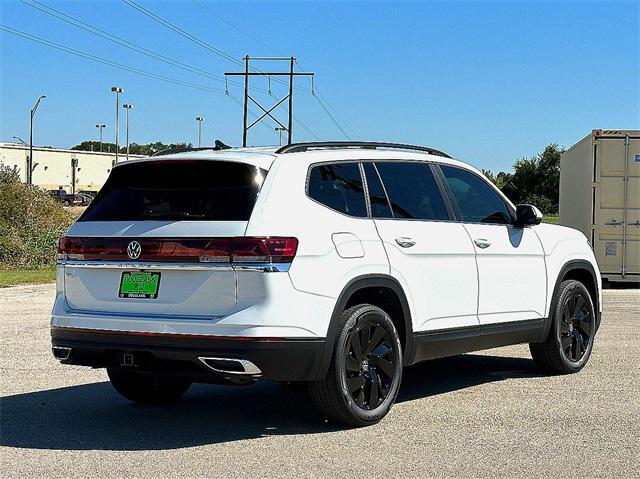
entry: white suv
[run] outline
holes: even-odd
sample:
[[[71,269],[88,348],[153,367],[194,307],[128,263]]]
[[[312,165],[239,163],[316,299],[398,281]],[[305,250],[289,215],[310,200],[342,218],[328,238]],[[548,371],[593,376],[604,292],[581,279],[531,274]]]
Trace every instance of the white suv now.
[[[186,151],[118,164],[93,202],[60,241],[56,299],[52,314],[53,353],[62,363],[106,368],[115,390],[130,400],[145,403],[175,401],[195,382],[249,384],[261,378],[284,382],[306,382],[316,404],[329,419],[353,425],[372,425],[386,415],[398,395],[403,367],[427,359],[512,344],[529,343],[534,362],[553,373],[577,373],[589,359],[601,314],[601,279],[589,242],[579,231],[541,223],[541,213],[529,204],[516,207],[477,170],[432,148],[383,143],[297,143],[282,147]]]

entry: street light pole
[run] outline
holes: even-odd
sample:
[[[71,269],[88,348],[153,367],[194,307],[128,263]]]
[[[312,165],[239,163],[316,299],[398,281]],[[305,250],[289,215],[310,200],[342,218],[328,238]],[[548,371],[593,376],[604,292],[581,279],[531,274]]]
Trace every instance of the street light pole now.
[[[28,145],[23,139],[18,136],[13,136],[13,139],[17,139],[23,146],[28,146]]]
[[[99,151],[102,152],[103,134],[103,128],[106,128],[107,125],[105,124],[96,124],[96,128],[99,128]]]
[[[196,116],[195,118],[198,123],[198,147],[202,146],[201,145],[201,140],[202,122],[206,119],[202,116]]]
[[[34,106],[31,110],[30,115],[30,130],[29,153],[29,157],[27,163],[27,172],[26,179],[29,186],[33,184],[32,172],[33,168],[33,126],[34,117],[41,100],[46,98],[46,95],[41,95],[37,100]]]
[[[126,111],[126,159],[129,160],[129,110],[133,108],[133,104],[123,104],[123,107]]]
[[[124,92],[124,88],[115,86],[111,88],[112,92],[116,93],[116,113],[115,134],[116,154],[115,163],[118,164],[119,151],[118,153],[119,145],[118,139],[119,125],[119,95]]]
[[[287,128],[279,127],[275,127],[275,131],[278,131],[279,133],[279,143],[281,147],[282,145],[282,132],[287,130],[285,129]]]

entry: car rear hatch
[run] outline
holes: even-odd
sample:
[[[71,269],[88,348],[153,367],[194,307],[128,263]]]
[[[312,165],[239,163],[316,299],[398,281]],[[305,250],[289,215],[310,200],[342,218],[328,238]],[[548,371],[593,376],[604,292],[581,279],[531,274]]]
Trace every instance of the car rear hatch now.
[[[203,160],[163,160],[124,164],[114,168],[107,182],[88,208],[60,242],[58,258],[64,269],[64,291],[68,307],[75,312],[103,313],[112,316],[213,318],[229,314],[237,303],[237,282],[234,264],[255,261],[280,261],[286,244],[276,238],[248,238],[244,236],[251,213],[267,171],[255,165],[240,162]]]

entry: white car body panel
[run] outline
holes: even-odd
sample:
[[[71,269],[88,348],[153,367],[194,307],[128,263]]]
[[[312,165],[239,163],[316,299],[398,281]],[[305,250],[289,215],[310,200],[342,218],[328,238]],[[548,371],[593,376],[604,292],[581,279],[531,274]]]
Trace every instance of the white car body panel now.
[[[389,263],[373,221],[367,218],[356,218],[338,213],[311,199],[306,194],[306,179],[311,161],[295,153],[276,160],[266,179],[247,228],[246,236],[293,236],[299,239],[298,251],[289,271],[294,287],[299,290],[333,298],[337,298],[346,284],[353,278],[370,274],[389,274]],[[359,241],[364,254],[342,259],[332,238],[333,233],[345,234]],[[326,161],[326,155],[317,161]],[[340,159],[347,159],[340,155]]]
[[[563,226],[546,224],[543,223],[535,227],[535,231],[539,238],[544,250],[547,269],[547,303],[545,316],[549,316],[549,309],[556,282],[564,266],[573,261],[583,261],[591,265],[596,274],[598,296],[597,300],[599,312],[602,313],[602,281],[594,254],[588,243],[588,239],[580,231]]]
[[[67,235],[93,237],[159,237],[270,236],[295,237],[299,241],[297,253],[287,272],[240,271],[231,269],[193,272],[159,268],[162,274],[159,301],[121,300],[114,293],[121,269],[95,271],[59,265],[57,295],[52,315],[52,326],[113,330],[221,336],[325,338],[336,301],[350,281],[370,275],[385,275],[397,281],[406,295],[414,332],[426,332],[548,317],[550,300],[560,271],[567,262],[578,259],[590,263],[597,274],[599,296],[601,285],[597,265],[585,238],[574,230],[545,224],[524,228],[456,222],[417,221],[356,218],[336,212],[306,196],[306,184],[309,167],[315,163],[365,160],[428,161],[479,171],[457,160],[422,153],[355,149],[316,150],[304,153],[274,154],[272,149],[241,149],[217,152],[207,151],[180,153],[151,161],[206,159],[247,163],[268,171],[248,222],[165,221],[125,222],[78,222],[71,227]],[[407,236],[417,241],[413,248],[399,248],[394,238]],[[493,243],[488,249],[479,249],[472,240],[483,237]],[[521,241],[514,247],[513,239],[522,233]]]
[[[489,324],[540,318],[545,316],[546,296],[546,271],[544,253],[538,237],[531,227],[520,228],[509,225],[463,223],[472,241],[477,257],[479,287],[478,316],[480,324]],[[481,249],[476,242],[490,245]]]
[[[469,237],[460,223],[412,220],[376,219],[375,222],[386,250],[391,266],[391,275],[402,279],[413,299],[413,328],[416,332],[478,325],[477,309],[478,293],[478,282],[475,253]],[[403,248],[394,240],[405,237],[415,242],[414,246]]]

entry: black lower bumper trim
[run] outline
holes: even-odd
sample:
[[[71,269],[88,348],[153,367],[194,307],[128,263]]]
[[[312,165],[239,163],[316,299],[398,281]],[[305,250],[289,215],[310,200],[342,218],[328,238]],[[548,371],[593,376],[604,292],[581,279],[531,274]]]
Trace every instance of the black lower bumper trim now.
[[[134,368],[142,372],[187,376],[194,382],[240,382],[244,379],[236,374],[216,373],[201,362],[198,357],[208,357],[246,359],[255,364],[262,372],[262,377],[278,381],[306,381],[316,379],[324,348],[325,339],[284,339],[268,338],[264,341],[251,338],[235,339],[215,337],[159,334],[143,335],[114,331],[53,327],[51,331],[52,346],[72,348],[69,358],[60,362],[66,364],[81,365],[99,368],[108,367],[121,367]],[[133,357],[133,366],[129,363]]]

